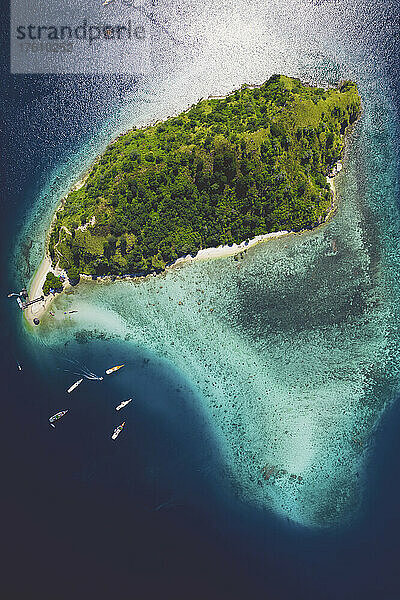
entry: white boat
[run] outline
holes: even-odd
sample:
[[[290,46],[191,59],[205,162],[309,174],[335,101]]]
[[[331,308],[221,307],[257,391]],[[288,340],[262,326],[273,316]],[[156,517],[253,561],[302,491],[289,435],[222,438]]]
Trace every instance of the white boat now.
[[[70,393],[75,389],[82,383],[83,379],[82,377],[81,379],[77,380],[74,384],[69,387],[71,388],[68,388],[67,392]]]
[[[19,371],[22,371],[22,367],[20,363],[18,362],[17,361],[17,366]]]
[[[131,398],[127,400],[122,402],[117,406],[115,410],[119,411],[120,410],[130,403],[132,400],[132,398]]]
[[[125,422],[119,425],[119,426],[115,428],[113,433],[111,437],[114,441],[119,435],[125,425]]]
[[[118,365],[108,369],[104,372],[108,375],[111,374],[116,371],[124,367],[124,364],[120,365]]]
[[[51,426],[55,428],[54,422],[55,422],[62,418],[68,411],[68,408],[67,410],[61,411],[49,418],[49,423],[50,421]]]

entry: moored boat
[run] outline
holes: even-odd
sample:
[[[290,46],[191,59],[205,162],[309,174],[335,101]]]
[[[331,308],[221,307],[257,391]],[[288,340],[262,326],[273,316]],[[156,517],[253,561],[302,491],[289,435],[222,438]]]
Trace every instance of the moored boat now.
[[[115,410],[119,411],[120,410],[130,403],[132,400],[132,398],[131,398],[127,400],[122,402],[117,406]]]
[[[70,393],[75,389],[82,383],[83,379],[84,378],[82,378],[78,380],[68,388],[67,392]]]
[[[119,426],[115,428],[113,433],[111,437],[114,441],[119,435],[125,425],[125,422],[119,425]]]
[[[54,415],[49,418],[49,421],[52,427],[55,427],[54,423],[60,419],[67,413],[69,409],[61,411],[60,411]]]
[[[113,373],[125,366],[123,363],[122,365],[118,365],[108,369],[104,372],[108,375]]]

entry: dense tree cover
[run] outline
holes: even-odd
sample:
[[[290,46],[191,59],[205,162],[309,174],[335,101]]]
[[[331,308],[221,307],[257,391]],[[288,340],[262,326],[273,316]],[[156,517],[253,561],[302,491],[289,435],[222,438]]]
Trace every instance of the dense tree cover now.
[[[67,274],[69,281],[72,285],[76,285],[79,282],[80,278],[80,273],[78,267],[73,264],[67,268]]]
[[[167,264],[186,254],[194,254],[201,248],[241,242],[254,236],[280,230],[300,231],[314,226],[323,220],[330,208],[332,199],[326,176],[342,155],[346,130],[359,116],[361,107],[356,85],[347,81],[337,89],[324,89],[303,85],[299,80],[277,75],[258,88],[243,87],[225,98],[203,100],[178,116],[142,130],[133,129],[111,143],[90,170],[84,186],[70,193],[56,215],[50,236],[49,249],[51,259],[76,277],[77,273],[96,275],[141,274],[162,270]]]
[[[57,292],[61,292],[63,289],[63,284],[61,280],[51,272],[48,272],[43,287],[43,291],[44,295],[49,295],[50,291]]]

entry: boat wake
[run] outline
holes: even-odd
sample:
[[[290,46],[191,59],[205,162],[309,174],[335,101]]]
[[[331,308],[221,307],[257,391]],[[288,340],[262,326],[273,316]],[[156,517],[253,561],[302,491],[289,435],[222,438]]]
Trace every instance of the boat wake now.
[[[69,372],[74,374],[84,379],[96,381],[102,381],[104,377],[98,375],[93,372],[85,365],[81,364],[77,361],[73,359],[66,358],[67,361],[77,366],[76,370],[66,369],[64,368],[65,372]]]

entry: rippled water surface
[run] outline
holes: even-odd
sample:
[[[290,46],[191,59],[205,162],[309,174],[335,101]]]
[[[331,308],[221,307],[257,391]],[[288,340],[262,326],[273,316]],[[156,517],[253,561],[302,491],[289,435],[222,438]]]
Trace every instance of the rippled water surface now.
[[[202,97],[225,94],[245,82],[263,82],[276,71],[328,86],[348,77],[357,80],[365,109],[348,142],[343,171],[336,181],[340,208],[331,221],[313,232],[274,239],[249,250],[241,256],[193,262],[139,282],[84,282],[54,302],[55,317],[46,317],[35,332],[21,327],[21,348],[40,376],[48,379],[49,396],[38,406],[44,420],[48,411],[61,409],[68,398],[61,395],[73,376],[65,372],[68,360],[83,362],[100,371],[115,363],[126,362],[125,370],[104,383],[87,385],[70,400],[70,416],[62,424],[62,441],[72,426],[75,438],[93,440],[83,450],[74,477],[83,482],[106,481],[127,494],[140,488],[147,506],[191,506],[202,511],[216,510],[210,521],[240,523],[246,512],[254,510],[266,528],[273,518],[309,532],[333,530],[356,522],[364,512],[371,478],[368,467],[380,418],[396,397],[398,386],[399,263],[396,136],[397,112],[391,63],[394,59],[394,12],[389,18],[383,3],[269,3],[184,6],[178,27],[183,43],[173,50],[160,38],[153,75],[139,82],[106,79],[107,93],[96,91],[96,82],[81,82],[73,112],[55,108],[55,125],[48,116],[53,101],[70,95],[69,81],[59,78],[40,109],[29,99],[16,119],[20,129],[33,119],[36,140],[39,155],[50,156],[48,167],[36,167],[40,182],[19,191],[23,204],[18,229],[10,247],[14,257],[10,278],[16,286],[31,278],[43,252],[45,231],[58,200],[112,137],[132,125],[142,125],[178,112]],[[130,406],[118,459],[126,472],[106,468],[108,452],[101,444],[116,423],[110,404],[132,392],[138,397],[135,410]],[[52,127],[66,128],[68,116],[72,148],[63,152],[60,140],[46,151],[40,144],[40,135],[51,135]],[[21,138],[16,137],[16,150],[27,163]],[[354,597],[335,589],[331,598]],[[247,544],[255,544],[255,534],[248,533]],[[178,16],[166,13],[172,27]],[[81,122],[84,112],[94,125]]]

